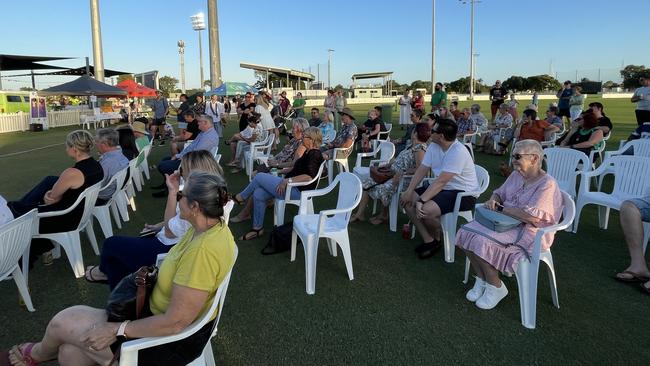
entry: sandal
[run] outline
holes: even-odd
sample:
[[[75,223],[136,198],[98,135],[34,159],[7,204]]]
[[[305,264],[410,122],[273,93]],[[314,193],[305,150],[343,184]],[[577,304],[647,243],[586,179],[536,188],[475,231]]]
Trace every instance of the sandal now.
[[[626,270],[615,275],[614,278],[618,281],[626,283],[632,283],[645,282],[650,281],[650,277],[644,276],[634,272]],[[629,275],[629,277],[624,277],[620,275]]]
[[[94,265],[96,266],[91,266],[87,267],[84,277],[85,280],[90,283],[95,283],[108,284],[108,281],[105,279],[98,279],[93,276],[93,272],[95,269],[99,269],[99,265]]]
[[[263,228],[259,229],[252,229],[239,238],[240,241],[247,241],[255,239],[262,236],[263,234]],[[251,235],[248,234],[253,234]]]
[[[640,283],[640,287],[643,292],[649,295],[650,295],[650,287],[645,285],[650,285],[650,281],[644,283]]]
[[[240,164],[238,163],[240,162],[234,161],[233,162],[226,164],[226,166],[231,167],[236,167]]]
[[[237,194],[236,195],[232,197],[233,201],[237,204],[240,205],[244,204],[245,200],[241,198],[237,198],[241,195]]]
[[[39,364],[38,362],[34,360],[31,356],[31,352],[33,348],[36,343],[23,343],[25,344],[13,346],[10,351],[6,352],[2,352],[0,355],[0,365],[12,365],[10,357],[11,354],[19,355],[20,357],[19,361],[28,366],[35,366]]]

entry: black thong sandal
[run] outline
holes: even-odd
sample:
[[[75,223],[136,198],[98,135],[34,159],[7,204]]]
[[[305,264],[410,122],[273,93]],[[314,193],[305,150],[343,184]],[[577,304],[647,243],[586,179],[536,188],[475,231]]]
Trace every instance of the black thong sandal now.
[[[99,268],[99,266],[95,265],[97,266],[92,266],[87,269],[84,275],[85,280],[90,283],[108,284],[108,281],[104,279],[98,279],[94,278],[92,274],[94,270]]]
[[[261,237],[263,234],[263,228],[259,229],[252,229],[239,238],[240,241],[247,241],[255,239]],[[248,234],[253,234],[251,235]]]
[[[239,194],[235,194],[237,195],[232,196],[233,201],[237,204],[240,205],[244,204],[245,200],[241,199],[238,199]]]

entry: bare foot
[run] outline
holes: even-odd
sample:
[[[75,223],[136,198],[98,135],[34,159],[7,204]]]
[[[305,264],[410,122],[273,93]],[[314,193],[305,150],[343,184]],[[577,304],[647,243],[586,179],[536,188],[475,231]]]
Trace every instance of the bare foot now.
[[[354,215],[354,216],[351,217],[350,222],[350,223],[359,222],[364,222],[366,221],[365,218]]]
[[[369,220],[370,223],[374,225],[379,225],[383,223],[387,220],[387,218],[382,216],[375,216]]]

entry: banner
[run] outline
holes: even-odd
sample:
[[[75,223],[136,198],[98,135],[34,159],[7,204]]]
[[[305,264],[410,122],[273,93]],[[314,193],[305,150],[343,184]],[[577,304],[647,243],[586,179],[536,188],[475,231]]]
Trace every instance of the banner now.
[[[46,98],[42,96],[38,97],[37,92],[30,92],[30,124],[42,124],[44,130],[48,130],[48,124],[46,102]]]

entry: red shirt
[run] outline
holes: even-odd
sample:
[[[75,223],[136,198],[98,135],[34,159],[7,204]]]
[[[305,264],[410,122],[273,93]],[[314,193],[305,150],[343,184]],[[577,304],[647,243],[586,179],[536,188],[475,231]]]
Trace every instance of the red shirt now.
[[[547,121],[543,120],[536,120],[531,123],[533,124],[525,123],[523,124],[520,130],[520,134],[518,140],[531,139],[541,142],[545,140],[544,131],[551,125]]]

